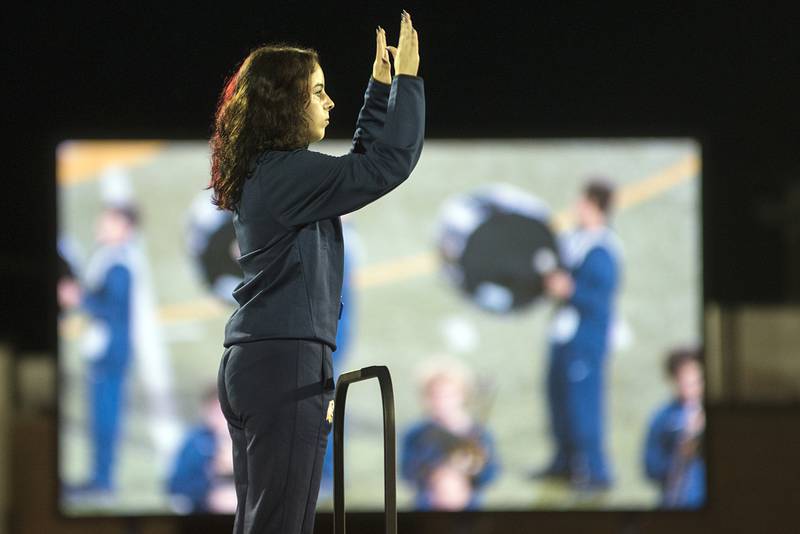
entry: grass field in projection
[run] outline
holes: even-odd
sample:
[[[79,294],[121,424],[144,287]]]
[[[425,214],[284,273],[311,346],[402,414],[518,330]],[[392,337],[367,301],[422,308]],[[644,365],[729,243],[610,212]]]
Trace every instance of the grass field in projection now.
[[[355,269],[354,338],[339,371],[377,364],[387,365],[392,373],[396,396],[398,436],[423,413],[414,374],[420,363],[444,354],[461,359],[482,379],[496,385],[496,395],[486,422],[497,443],[503,472],[484,494],[486,509],[650,508],[658,502],[656,489],[644,479],[640,460],[648,417],[670,394],[661,369],[666,351],[674,345],[698,342],[701,306],[699,183],[699,147],[687,140],[661,139],[619,140],[428,140],[414,175],[394,192],[348,217]],[[545,331],[553,307],[546,301],[505,317],[486,313],[465,299],[441,274],[436,253],[437,217],[445,199],[489,183],[508,183],[540,198],[550,207],[559,228],[569,227],[568,213],[586,178],[599,174],[618,185],[619,205],[612,223],[624,246],[623,275],[617,308],[627,334],[625,342],[610,355],[607,368],[607,447],[615,478],[614,488],[603,500],[578,501],[564,485],[528,480],[527,473],[546,464],[550,456],[544,388],[547,348]],[[125,173],[141,210],[142,230],[166,361],[174,379],[172,392],[179,424],[188,427],[196,418],[199,393],[216,379],[224,325],[232,307],[215,299],[200,281],[187,255],[185,231],[188,209],[208,181],[209,156],[205,142],[89,143],[74,142],[62,145],[59,152],[59,236],[73,240],[84,263],[93,251],[93,221],[101,206],[101,177],[111,162]],[[158,457],[144,379],[133,367],[127,379],[127,399],[119,457],[117,511],[168,513],[163,478],[170,459]],[[348,508],[375,509],[383,507],[381,415],[377,382],[351,387],[347,414],[346,471]],[[89,469],[85,363],[80,352],[81,321],[73,316],[61,323],[60,475],[65,482],[80,482]],[[350,147],[346,141],[327,141],[311,149],[341,155]],[[398,486],[399,505],[407,510],[412,502],[412,490],[401,481]],[[332,509],[331,500],[322,499],[320,509]],[[464,343],[458,332],[468,332],[472,342]],[[78,507],[74,513],[98,511]]]

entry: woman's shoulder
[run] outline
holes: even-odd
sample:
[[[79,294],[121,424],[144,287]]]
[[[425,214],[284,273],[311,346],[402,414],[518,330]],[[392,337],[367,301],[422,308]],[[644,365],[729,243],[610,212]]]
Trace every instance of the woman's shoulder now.
[[[334,157],[322,152],[311,150],[307,147],[300,147],[295,149],[277,150],[270,149],[263,152],[255,159],[255,170],[259,171],[265,168],[270,168],[276,165],[290,165],[308,161],[315,161],[321,159],[333,158]]]
[[[261,166],[299,153],[308,151],[308,147],[298,147],[300,148],[282,150],[276,149],[271,149],[261,152],[255,159],[255,167],[257,168]]]
[[[250,171],[245,182],[251,182],[255,179],[262,179],[268,177],[273,177],[277,174],[280,174],[280,169],[285,166],[287,162],[300,153],[307,151],[306,147],[287,150],[265,150],[253,158],[250,168]]]
[[[309,173],[316,175],[332,168],[337,168],[343,163],[342,156],[333,156],[325,153],[312,150],[306,147],[287,150],[268,150],[259,155],[256,160],[254,172],[250,175],[259,179],[273,182],[288,176],[295,177],[299,174],[304,175]]]

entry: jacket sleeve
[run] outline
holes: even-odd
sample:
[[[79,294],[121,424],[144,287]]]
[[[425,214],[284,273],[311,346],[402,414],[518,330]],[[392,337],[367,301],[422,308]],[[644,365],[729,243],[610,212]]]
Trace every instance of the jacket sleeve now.
[[[98,290],[84,294],[81,303],[82,308],[92,316],[109,320],[123,320],[129,308],[131,276],[129,270],[121,265],[115,265],[108,272],[102,285]]]
[[[380,82],[371,77],[364,95],[364,103],[358,116],[351,152],[365,154],[372,144],[381,134],[386,118],[387,109],[391,86]]]
[[[167,481],[167,490],[169,494],[184,496],[191,502],[195,510],[203,508],[208,494],[211,488],[211,480],[208,467],[210,460],[209,456],[200,452],[202,446],[203,436],[192,434],[184,443],[176,459],[170,475]]]
[[[573,294],[569,300],[578,310],[582,314],[589,314],[593,311],[604,306],[611,297],[617,282],[617,269],[611,256],[605,249],[597,248],[590,252],[575,277],[575,288]]]
[[[406,180],[418,162],[423,145],[425,104],[422,78],[401,75],[394,78],[389,95],[384,126],[363,154],[352,152],[343,156],[335,157],[303,149],[282,153],[258,168],[262,190],[261,195],[265,200],[268,208],[279,222],[287,227],[298,226],[352,212],[385,195]],[[362,128],[362,147],[373,130]]]
[[[407,432],[402,439],[402,444],[400,448],[400,456],[399,460],[400,474],[401,478],[412,483],[417,483],[417,468],[416,455],[414,449],[414,436],[412,432]]]
[[[651,480],[663,483],[666,479],[671,460],[670,439],[665,427],[667,418],[663,411],[655,415],[650,424],[647,434],[644,451],[644,468],[646,476]]]
[[[487,456],[486,463],[480,471],[473,479],[473,483],[476,489],[480,489],[497,478],[500,472],[500,464],[493,437],[487,430],[483,430],[480,436],[480,444],[483,448]]]

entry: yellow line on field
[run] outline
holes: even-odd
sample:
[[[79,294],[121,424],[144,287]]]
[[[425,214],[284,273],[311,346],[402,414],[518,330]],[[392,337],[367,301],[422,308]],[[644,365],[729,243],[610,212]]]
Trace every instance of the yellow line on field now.
[[[699,171],[699,160],[696,156],[691,155],[664,170],[648,178],[629,185],[621,190],[617,204],[617,209],[622,210],[644,202],[668,190],[696,177]]]
[[[643,179],[621,187],[618,193],[616,211],[623,211],[647,201],[697,176],[699,169],[698,157],[691,155],[664,169]],[[355,273],[355,286],[360,289],[375,288],[434,273],[438,265],[438,258],[435,252],[427,252],[377,263],[360,268]],[[161,320],[165,323],[173,323],[181,321],[211,319],[230,312],[230,308],[209,297],[162,307],[160,311]],[[553,223],[555,231],[562,231],[573,225],[572,209],[562,209],[553,216]]]
[[[651,199],[670,189],[696,177],[699,171],[699,160],[696,155],[691,155],[660,171],[641,180],[625,185],[619,189],[616,202],[615,211],[622,211]],[[571,209],[563,209],[553,217],[553,227],[558,232],[564,231],[574,224],[574,216]]]
[[[617,201],[616,210],[621,211],[646,201],[696,176],[699,169],[699,159],[692,155],[648,177],[620,188]],[[375,287],[434,272],[438,264],[436,255],[433,251],[386,261],[361,268],[356,272],[355,285],[360,289]],[[558,232],[564,231],[573,225],[573,212],[570,208],[561,210],[553,216],[553,228]]]
[[[57,182],[59,186],[69,186],[97,179],[99,173],[111,166],[127,167],[141,163],[152,157],[162,149],[166,142],[161,141],[117,141],[105,140],[103,141],[68,141],[59,145],[57,153]]]
[[[162,306],[159,310],[159,315],[161,323],[174,323],[189,320],[203,320],[212,319],[224,315],[230,314],[233,308],[212,297],[202,297],[194,300]]]
[[[361,268],[356,271],[354,283],[357,288],[362,289],[389,284],[407,278],[428,274],[434,271],[437,265],[436,256],[432,253],[427,252],[379,263]]]

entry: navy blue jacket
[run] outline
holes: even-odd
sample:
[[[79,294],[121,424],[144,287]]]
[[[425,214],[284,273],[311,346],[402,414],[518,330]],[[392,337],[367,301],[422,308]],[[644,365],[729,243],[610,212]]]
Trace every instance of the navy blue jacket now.
[[[340,216],[358,209],[388,193],[409,177],[419,159],[423,145],[425,108],[423,80],[418,77],[400,75],[394,77],[391,87],[370,79],[358,121],[351,152],[337,158],[303,148],[289,151],[267,151],[258,158],[254,172],[245,182],[241,198],[234,212],[234,225],[241,254],[239,262],[245,278],[232,294],[239,305],[226,325],[224,346],[272,338],[310,339],[325,342],[334,350],[338,318],[340,314],[344,251]]]

